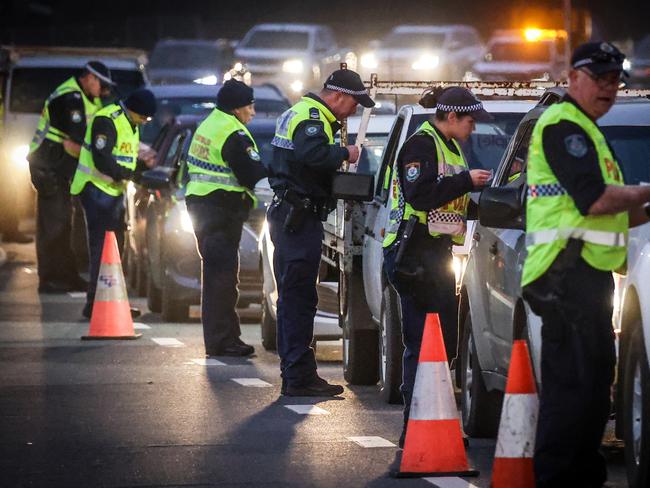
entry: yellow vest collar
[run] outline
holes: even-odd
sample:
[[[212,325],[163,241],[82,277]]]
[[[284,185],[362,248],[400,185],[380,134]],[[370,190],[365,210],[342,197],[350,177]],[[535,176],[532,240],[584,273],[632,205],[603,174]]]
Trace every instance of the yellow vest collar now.
[[[329,123],[333,123],[337,121],[336,117],[332,112],[328,105],[321,99],[317,95],[311,94],[304,96],[300,99],[310,105],[314,106],[320,110],[325,116]]]

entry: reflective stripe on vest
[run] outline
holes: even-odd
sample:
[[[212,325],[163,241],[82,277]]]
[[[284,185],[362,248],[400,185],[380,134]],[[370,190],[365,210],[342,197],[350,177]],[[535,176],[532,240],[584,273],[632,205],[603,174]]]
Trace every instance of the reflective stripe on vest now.
[[[581,256],[591,267],[603,271],[617,270],[624,266],[627,254],[628,212],[611,215],[582,215],[571,197],[561,185],[547,161],[543,145],[542,136],[545,128],[567,120],[582,128],[595,147],[601,172],[606,185],[623,185],[623,177],[604,136],[596,124],[572,103],[564,101],[550,106],[541,116],[533,129],[528,157],[527,173],[528,193],[526,204],[526,242],[528,253],[522,272],[522,286],[529,284],[544,274],[567,244],[568,239],[577,239],[583,241]],[[589,142],[577,135],[575,140],[565,141],[565,144],[575,144],[577,151]]]
[[[113,122],[116,132],[116,142],[112,149],[112,156],[119,165],[135,171],[139,146],[139,132],[137,127],[134,129],[124,109],[119,104],[112,104],[102,109],[96,113],[95,117],[107,117]],[[118,196],[122,194],[126,186],[126,181],[116,181],[97,170],[93,159],[91,142],[92,134],[92,122],[86,129],[85,139],[81,149],[78,166],[72,181],[70,192],[74,195],[81,193],[86,184],[90,182],[105,193],[114,196]]]
[[[98,98],[96,103],[90,101],[78,84],[76,78],[71,77],[55,89],[46,100],[39,121],[35,134],[30,145],[30,153],[36,151],[45,138],[56,143],[60,143],[69,138],[67,134],[51,126],[50,120],[49,107],[51,101],[65,94],[76,92],[80,93],[84,108],[86,123],[88,124],[94,115],[101,107],[101,103]]]
[[[257,202],[254,193],[240,184],[232,170],[223,158],[222,152],[223,146],[228,138],[235,132],[240,132],[249,137],[257,152],[257,146],[252,136],[248,130],[235,116],[215,108],[201,123],[195,132],[190,145],[187,160],[189,179],[185,194],[190,195],[204,196],[216,190],[243,192],[247,193],[253,201],[254,206]]]

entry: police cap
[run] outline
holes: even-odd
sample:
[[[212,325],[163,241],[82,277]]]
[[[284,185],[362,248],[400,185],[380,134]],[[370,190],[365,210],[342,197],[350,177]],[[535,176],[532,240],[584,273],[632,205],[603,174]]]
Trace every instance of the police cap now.
[[[346,69],[341,69],[334,72],[329,76],[324,84],[324,88],[333,91],[341,92],[352,96],[358,103],[367,108],[373,107],[375,103],[369,95],[363,83],[359,74],[354,71]]]
[[[92,74],[97,77],[102,85],[107,86],[116,86],[115,82],[113,82],[109,68],[103,63],[99,61],[94,60],[88,62],[84,67],[85,71]]]
[[[571,64],[573,69],[586,68],[595,75],[615,71],[622,72],[625,55],[615,46],[612,43],[600,41],[585,43],[577,47],[574,52],[571,59]]]

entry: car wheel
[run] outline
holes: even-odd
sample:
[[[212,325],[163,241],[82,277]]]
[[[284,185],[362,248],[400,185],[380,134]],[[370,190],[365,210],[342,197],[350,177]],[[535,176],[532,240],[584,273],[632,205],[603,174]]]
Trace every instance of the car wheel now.
[[[171,322],[185,322],[189,320],[189,304],[181,300],[176,299],[175,297],[173,284],[165,272],[163,279],[163,286],[161,292],[161,314],[163,320]]]
[[[644,346],[643,335],[641,329],[637,329],[630,340],[625,368],[623,413],[624,423],[625,458],[629,485],[633,488],[640,488],[650,486],[650,369],[648,365],[648,357]]]
[[[464,432],[471,437],[488,438],[493,438],[497,435],[503,398],[503,393],[499,391],[488,391],[483,379],[472,334],[471,314],[468,310],[466,314],[460,353],[461,383],[461,412]]]
[[[263,295],[262,302],[261,333],[262,343],[265,350],[269,351],[273,351],[277,350],[277,324],[272,315],[268,304],[267,297]]]
[[[402,379],[402,360],[404,349],[401,333],[401,319],[397,293],[389,284],[383,291],[380,317],[379,334],[379,343],[380,353],[379,357],[380,385],[380,394],[383,400],[392,404],[398,404],[403,402],[400,390]]]
[[[160,289],[156,286],[150,273],[149,273],[147,277],[147,305],[151,312],[160,313],[162,309],[162,294]]]
[[[343,346],[343,367],[345,380],[351,385],[373,385],[377,383],[379,374],[377,365],[379,353],[378,348],[378,332],[372,321],[370,313],[367,307],[361,273],[353,272],[350,277],[341,272],[339,280],[339,322],[342,328]]]

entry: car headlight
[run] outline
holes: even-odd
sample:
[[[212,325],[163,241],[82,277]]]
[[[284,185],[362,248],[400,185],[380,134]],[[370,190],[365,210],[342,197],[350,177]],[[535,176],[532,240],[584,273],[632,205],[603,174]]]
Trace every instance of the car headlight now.
[[[299,80],[294,80],[290,85],[291,90],[295,93],[298,93],[302,91],[304,86],[303,82]]]
[[[628,59],[624,59],[622,66],[623,70],[627,71],[631,69],[632,68],[632,64],[630,60]]]
[[[205,85],[216,85],[219,81],[217,76],[215,74],[211,75],[210,75],[193,80],[194,83]]]
[[[439,56],[431,54],[425,53],[420,56],[412,65],[412,69],[417,70],[429,70],[434,69],[438,66],[440,61]]]
[[[27,168],[29,164],[26,158],[29,153],[29,145],[20,145],[13,148],[11,152],[11,159],[18,167],[23,168]]]
[[[298,59],[292,59],[284,62],[282,66],[282,70],[287,73],[298,74],[302,73],[304,69],[304,65],[302,61]]]
[[[378,61],[376,56],[374,53],[370,52],[371,53],[366,53],[362,55],[360,59],[361,65],[363,67],[369,69],[374,69],[378,67]]]
[[[188,211],[185,209],[180,212],[180,219],[181,229],[185,232],[194,233],[193,224],[190,216]]]

